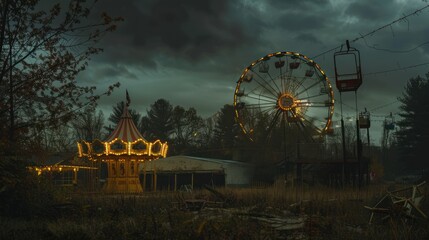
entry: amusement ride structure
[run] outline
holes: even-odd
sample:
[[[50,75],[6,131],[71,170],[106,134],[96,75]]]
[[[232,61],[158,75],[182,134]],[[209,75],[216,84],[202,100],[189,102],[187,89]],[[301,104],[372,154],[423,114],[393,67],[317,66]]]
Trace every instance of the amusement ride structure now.
[[[294,52],[275,52],[267,55],[251,63],[242,73],[237,83],[234,95],[234,106],[236,119],[243,132],[252,140],[256,123],[253,121],[258,115],[263,114],[269,115],[269,132],[276,126],[282,125],[284,126],[293,124],[297,126],[305,133],[313,135],[327,133],[331,131],[332,118],[334,110],[334,97],[332,87],[325,73],[317,63],[302,54]]]
[[[244,69],[237,83],[234,94],[234,107],[236,120],[243,133],[252,141],[261,137],[258,132],[261,125],[265,126],[262,131],[265,135],[263,141],[270,139],[271,133],[275,130],[283,129],[284,167],[285,182],[287,179],[288,163],[286,138],[291,135],[289,130],[297,127],[306,141],[313,141],[323,135],[332,132],[332,119],[334,111],[334,96],[330,81],[319,65],[305,55],[294,52],[276,52],[257,59]]]
[[[128,110],[130,101],[127,93],[127,104],[125,104],[122,116],[115,129],[106,140],[102,141],[97,139],[91,142],[80,140],[77,144],[79,157],[85,157],[93,161],[101,161],[107,163],[108,169],[108,174],[107,181],[104,187],[104,191],[110,193],[138,193],[143,191],[139,178],[139,163],[147,161],[152,161],[157,159],[166,157],[168,147],[166,142],[162,143],[159,139],[153,142],[146,141],[138,130]]]

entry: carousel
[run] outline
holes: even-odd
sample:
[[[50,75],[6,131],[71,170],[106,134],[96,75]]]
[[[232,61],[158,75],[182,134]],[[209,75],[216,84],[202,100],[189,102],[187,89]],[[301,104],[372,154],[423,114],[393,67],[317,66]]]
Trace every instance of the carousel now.
[[[127,93],[127,102],[124,106],[122,116],[115,129],[105,141],[102,141],[97,139],[91,142],[81,140],[77,143],[78,147],[78,153],[79,157],[88,159],[94,161],[99,161],[107,163],[108,173],[107,180],[103,188],[104,191],[110,193],[138,193],[143,191],[139,178],[139,164],[148,161],[152,161],[161,158],[165,158],[167,153],[168,147],[166,142],[162,143],[159,139],[153,142],[150,142],[143,138],[132,119],[131,115],[128,110],[130,101]]]

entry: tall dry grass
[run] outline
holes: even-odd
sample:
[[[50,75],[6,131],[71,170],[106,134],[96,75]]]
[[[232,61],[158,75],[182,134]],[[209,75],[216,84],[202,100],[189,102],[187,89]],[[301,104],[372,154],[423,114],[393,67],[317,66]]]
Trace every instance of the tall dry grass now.
[[[220,188],[215,190],[221,193],[217,195],[204,189],[187,192],[154,192],[135,195],[107,195],[101,194],[65,196],[69,204],[67,209],[46,209],[47,215],[36,216],[32,219],[10,218],[0,218],[0,239],[196,239],[273,239],[277,238],[326,239],[429,239],[429,225],[427,221],[421,220],[406,223],[396,220],[390,220],[383,224],[368,225],[369,212],[362,206],[373,206],[385,193],[387,188],[393,186],[381,185],[371,186],[360,189],[354,188],[337,189],[320,186],[296,186],[277,184],[272,186],[241,188]],[[297,231],[279,233],[268,226],[252,218],[252,214],[281,217],[302,216],[306,219],[305,227]],[[225,201],[223,208],[208,209],[198,212],[192,212],[181,209],[181,205],[185,199],[202,199],[212,202]],[[422,206],[423,210],[428,212],[427,200]]]

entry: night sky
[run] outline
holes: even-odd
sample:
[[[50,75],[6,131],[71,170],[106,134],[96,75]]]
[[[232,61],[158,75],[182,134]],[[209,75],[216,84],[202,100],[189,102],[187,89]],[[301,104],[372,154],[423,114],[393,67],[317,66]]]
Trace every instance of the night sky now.
[[[311,58],[325,70],[335,91],[336,106],[334,120],[339,120],[340,107],[339,94],[335,86],[333,62],[333,52],[314,58],[321,53],[364,35],[378,28],[428,5],[429,1],[417,0],[285,0],[239,0],[235,1],[217,0],[135,0],[129,1],[103,0],[96,4],[98,10],[104,10],[113,16],[122,16],[125,20],[120,23],[116,32],[108,34],[101,42],[104,52],[94,57],[86,71],[78,75],[79,81],[96,85],[101,92],[108,85],[119,81],[122,85],[111,96],[102,98],[98,106],[108,116],[116,103],[125,99],[125,88],[131,96],[131,107],[145,114],[150,104],[163,97],[172,104],[186,107],[195,107],[201,116],[210,117],[225,104],[232,104],[235,86],[244,68],[258,58],[277,51],[292,51],[301,53]],[[361,51],[363,83],[358,92],[358,110],[363,111],[365,107],[373,114],[372,128],[374,144],[379,144],[382,121],[390,112],[394,114],[399,112],[397,99],[401,94],[408,79],[417,75],[424,76],[429,70],[429,7],[420,12],[351,44]],[[355,116],[355,93],[343,93],[343,109],[346,118]],[[404,70],[377,74],[372,73],[419,65],[425,65]]]

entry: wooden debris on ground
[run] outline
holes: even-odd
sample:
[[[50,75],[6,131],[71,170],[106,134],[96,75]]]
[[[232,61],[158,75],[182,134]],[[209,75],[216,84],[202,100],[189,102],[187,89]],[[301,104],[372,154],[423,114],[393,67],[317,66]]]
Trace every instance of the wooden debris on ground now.
[[[420,209],[420,204],[423,199],[424,195],[422,192],[421,187],[426,183],[425,181],[420,184],[405,188],[397,190],[391,191],[387,191],[387,194],[382,197],[373,207],[363,206],[371,212],[369,224],[379,221],[383,222],[390,218],[409,218],[416,219],[420,218],[427,219],[427,215]]]

